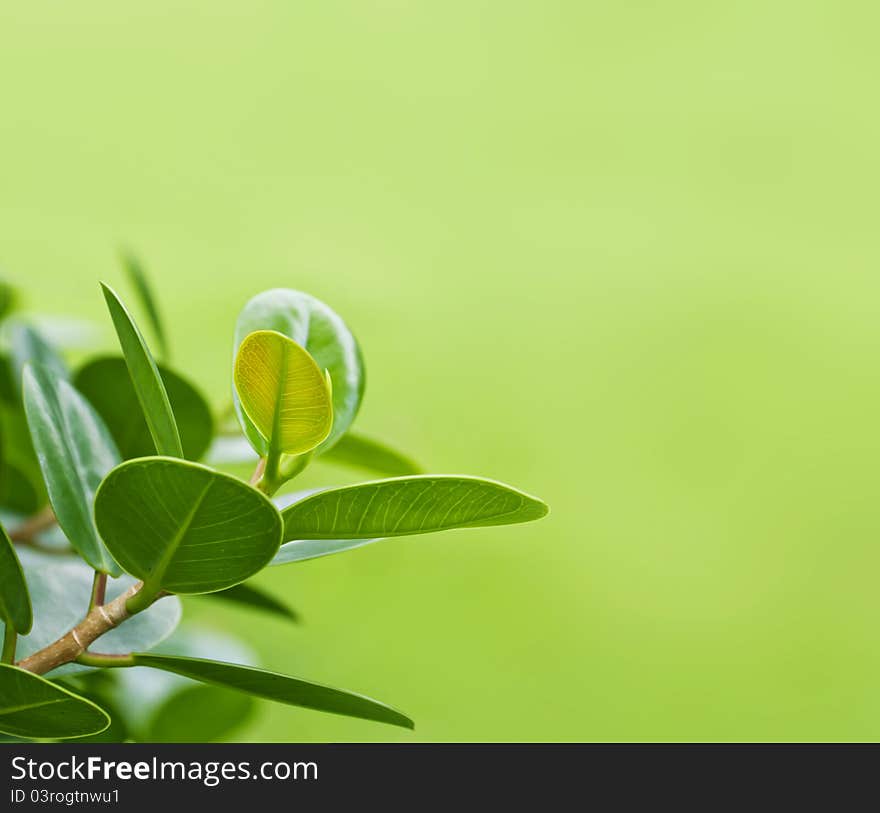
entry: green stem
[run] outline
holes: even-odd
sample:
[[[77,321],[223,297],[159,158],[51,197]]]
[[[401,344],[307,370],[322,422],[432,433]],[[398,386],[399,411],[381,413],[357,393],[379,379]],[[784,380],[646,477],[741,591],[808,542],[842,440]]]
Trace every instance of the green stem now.
[[[15,652],[17,640],[17,633],[8,619],[5,625],[5,631],[2,652],[2,656],[0,656],[0,662],[10,664],[14,663]]]
[[[134,615],[146,609],[164,593],[161,591],[152,591],[145,589],[145,585],[141,584],[140,588],[125,602],[125,609],[129,615]]]
[[[135,666],[135,660],[133,654],[123,655],[83,652],[76,658],[76,662],[82,665],[104,668],[130,667]]]
[[[89,611],[98,606],[102,606],[105,602],[107,578],[107,574],[96,570],[93,582],[89,605]]]

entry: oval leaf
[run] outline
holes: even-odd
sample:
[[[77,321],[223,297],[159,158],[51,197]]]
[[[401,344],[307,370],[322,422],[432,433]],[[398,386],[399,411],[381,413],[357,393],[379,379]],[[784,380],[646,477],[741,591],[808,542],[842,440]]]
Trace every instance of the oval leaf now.
[[[64,739],[94,734],[106,729],[110,722],[109,716],[95,704],[41,677],[11,665],[0,664],[0,731],[17,737]]]
[[[132,383],[154,442],[157,453],[175,457],[183,457],[180,437],[167,392],[155,362],[138,327],[114,291],[102,283],[103,292],[123,353]]]
[[[90,361],[75,374],[74,385],[91,403],[104,420],[114,439],[124,460],[155,454],[155,445],[127,370],[125,360],[120,357],[102,357]],[[198,460],[204,455],[211,443],[214,431],[214,423],[210,408],[202,395],[183,377],[162,365],[157,365],[176,420],[184,455],[187,459]]]
[[[367,697],[315,683],[255,668],[209,660],[150,654],[134,654],[133,661],[136,666],[146,666],[167,671],[209,684],[237,690],[265,699],[326,712],[391,724],[412,729],[414,725],[411,719],[395,709]]]
[[[31,435],[52,505],[60,525],[72,545],[92,567],[104,573],[117,574],[121,571],[106,550],[95,526],[92,508],[95,492],[102,479],[120,460],[113,440],[100,417],[83,397],[65,380],[59,379],[46,369],[27,365],[24,374],[24,403]]]
[[[0,524],[0,618],[20,635],[25,635],[31,630],[33,623],[33,613],[27,585],[21,565],[13,545],[4,528]]]
[[[502,525],[532,521],[545,516],[549,510],[542,501],[504,484],[483,478],[451,475],[422,475],[374,481],[346,487],[324,490],[293,504],[283,511],[285,540],[362,539],[419,534],[456,528]]]
[[[203,593],[224,589],[245,580],[267,565],[279,548],[282,523],[277,510],[267,497],[238,479],[198,464],[167,458],[155,457],[128,461],[112,471],[98,489],[95,502],[97,525],[110,551],[125,571],[144,581],[145,595],[162,590],[178,593]]]
[[[58,639],[82,620],[90,598],[94,572],[79,558],[43,554],[24,548],[19,548],[19,554],[33,605],[34,623],[30,632],[18,639],[16,656],[20,659],[26,658]],[[179,624],[182,612],[180,599],[172,596],[163,598],[117,627],[101,636],[99,650],[111,654],[126,654],[132,651],[149,650],[166,639]],[[107,580],[106,601],[111,601],[133,585],[136,580],[127,575]],[[53,670],[52,677],[93,671],[92,667],[71,663]]]
[[[364,393],[366,378],[362,355],[357,342],[341,317],[321,301],[307,294],[292,289],[273,289],[258,294],[247,303],[238,317],[235,334],[235,353],[249,334],[262,330],[276,331],[290,338],[306,349],[320,369],[328,370],[333,383],[333,406],[334,422],[330,433],[319,449],[320,453],[330,448],[348,429],[356,416]],[[245,433],[260,454],[266,454],[268,447],[241,406],[236,395],[235,406]]]
[[[288,454],[302,454],[313,449],[327,437],[333,422],[331,395],[325,376],[312,357],[298,343],[275,331],[258,331],[247,336],[240,346],[235,365],[234,375],[235,387],[242,407],[265,441],[267,449]]]
[[[128,252],[122,252],[121,257],[123,266],[140,300],[158,344],[161,357],[167,360],[169,356],[169,349],[159,309],[144,269],[138,258]]]
[[[350,431],[336,443],[326,454],[324,459],[331,462],[358,468],[388,476],[400,476],[420,474],[422,470],[420,466],[407,456],[378,441]]]

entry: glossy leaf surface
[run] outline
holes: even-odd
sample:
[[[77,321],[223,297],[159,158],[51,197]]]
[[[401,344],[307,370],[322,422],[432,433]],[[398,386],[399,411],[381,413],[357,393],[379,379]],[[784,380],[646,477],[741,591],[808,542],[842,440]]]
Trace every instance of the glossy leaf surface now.
[[[98,490],[95,503],[97,525],[110,551],[125,571],[144,581],[147,592],[162,590],[179,593],[204,593],[227,588],[246,579],[261,569],[272,559],[280,544],[281,519],[273,504],[261,493],[241,481],[198,464],[168,458],[154,457],[129,461],[111,471]]]
[[[312,450],[327,437],[333,422],[331,395],[324,373],[309,354],[298,344],[280,333],[272,331],[258,331],[246,337],[239,348],[234,371],[235,388],[243,409],[266,443],[265,448],[288,454],[301,454]]]
[[[157,453],[174,457],[183,457],[181,442],[173,411],[162,379],[154,359],[139,329],[121,301],[112,289],[102,284],[103,293],[121,346],[132,384],[139,401]]]
[[[354,432],[348,432],[325,454],[324,459],[330,462],[362,469],[386,476],[401,476],[419,474],[423,471],[420,466],[410,458],[381,442]]]
[[[4,528],[0,525],[0,618],[6,624],[10,624],[17,633],[25,635],[31,630],[33,622],[32,608],[28,588],[21,565],[13,545]]]
[[[28,365],[24,372],[24,404],[31,435],[52,505],[61,527],[72,545],[93,568],[106,573],[119,574],[119,568],[108,553],[95,526],[92,508],[95,492],[102,479],[121,460],[113,440],[100,417],[91,406],[67,381],[55,377],[50,370]]]
[[[122,252],[121,257],[123,266],[132,284],[146,314],[159,348],[160,358],[169,359],[169,347],[159,308],[144,268],[139,259],[133,254],[129,252]]]
[[[292,289],[273,289],[258,294],[247,303],[238,317],[235,334],[235,352],[249,333],[264,330],[276,331],[292,339],[307,350],[320,369],[329,371],[333,387],[333,404],[334,422],[330,434],[319,449],[319,453],[330,448],[348,429],[357,414],[364,392],[366,377],[361,351],[356,340],[342,318],[323,302],[307,294]],[[259,453],[266,454],[267,447],[247,415],[243,412],[236,396],[236,408],[245,433]]]
[[[98,733],[106,728],[110,722],[108,715],[95,704],[39,676],[7,664],[0,664],[0,731],[11,735],[32,738],[65,739]]]
[[[284,540],[316,539],[362,539],[419,534],[456,528],[502,525],[532,521],[545,516],[549,509],[542,501],[502,483],[477,477],[450,475],[422,475],[381,480],[321,491],[289,506],[282,513],[285,523]]]

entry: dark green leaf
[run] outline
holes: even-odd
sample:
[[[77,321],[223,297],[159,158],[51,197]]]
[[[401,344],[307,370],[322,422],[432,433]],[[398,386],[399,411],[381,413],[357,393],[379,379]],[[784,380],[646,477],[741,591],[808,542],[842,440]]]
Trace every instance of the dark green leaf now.
[[[320,368],[328,370],[332,381],[334,423],[330,434],[319,448],[319,452],[330,448],[347,430],[356,416],[365,388],[365,369],[358,344],[343,320],[324,303],[305,293],[288,289],[272,289],[259,294],[250,300],[239,315],[235,331],[234,358],[244,339],[251,333],[262,330],[277,331],[292,339],[306,349]],[[244,431],[255,448],[263,455],[268,451],[267,443],[244,412],[235,394],[235,406]]]
[[[31,326],[19,323],[14,326],[11,339],[12,351],[11,355],[14,384],[17,391],[21,391],[23,369],[27,363],[42,367],[51,371],[54,377],[62,379],[70,379],[69,370],[65,362],[49,342],[43,337],[41,333]]]
[[[166,703],[159,708],[147,727],[146,741],[153,743],[187,742],[194,743],[214,742],[223,738],[246,723],[253,714],[256,705],[252,697],[246,694],[208,685],[191,685],[171,696]]]
[[[4,319],[14,308],[16,304],[16,293],[11,285],[4,281],[0,280],[0,319]]]
[[[95,704],[39,676],[10,665],[0,664],[0,731],[11,735],[32,738],[64,739],[94,734],[106,729],[110,722],[108,715]]]
[[[296,706],[410,728],[415,728],[412,720],[393,708],[364,696],[256,668],[213,661],[180,657],[148,654],[134,654],[134,664],[168,671],[209,684],[242,691],[261,698]]]
[[[180,436],[168,395],[155,362],[136,324],[121,301],[112,289],[102,283],[104,295],[123,353],[132,383],[158,453],[174,457],[183,457]]]
[[[325,454],[324,459],[329,462],[338,463],[388,476],[402,476],[422,473],[421,467],[410,458],[378,441],[349,431]]]
[[[276,508],[264,495],[238,479],[198,464],[167,458],[155,457],[128,461],[112,471],[98,489],[95,504],[97,525],[111,553],[125,571],[143,580],[145,596],[163,590],[179,593],[204,593],[226,588],[245,580],[268,564],[280,546],[281,520]]]
[[[245,583],[241,583],[228,589],[208,594],[209,596],[281,616],[294,621],[299,620],[296,612],[274,596],[258,588]],[[275,564],[274,559],[270,564]]]
[[[114,574],[121,572],[102,543],[94,522],[92,507],[96,490],[102,479],[121,459],[111,436],[100,417],[83,397],[66,381],[55,377],[49,369],[27,365],[24,374],[24,403],[31,434],[55,514],[70,543],[92,567],[102,572]]]
[[[16,513],[27,514],[35,513],[40,507],[40,495],[30,478],[15,466],[0,460],[0,506]]]
[[[4,528],[0,524],[0,618],[6,624],[10,624],[15,631],[21,635],[25,635],[31,630],[33,623],[33,613],[27,585],[21,565],[12,543]]]
[[[138,258],[128,252],[122,252],[121,257],[123,266],[137,294],[146,313],[159,347],[160,356],[166,360],[170,357],[168,345],[159,309],[144,269]]]
[[[75,374],[74,385],[92,404],[105,421],[124,460],[155,454],[155,446],[123,358],[119,357],[102,357],[90,361]],[[193,460],[200,459],[209,447],[213,436],[214,424],[210,408],[198,390],[183,377],[162,365],[157,365],[175,417],[185,458]]]
[[[306,540],[365,539],[426,533],[448,529],[513,524],[539,519],[547,514],[548,508],[542,501],[504,484],[483,478],[451,475],[422,475],[374,481],[346,487],[324,490],[295,503],[283,511],[285,540]]]

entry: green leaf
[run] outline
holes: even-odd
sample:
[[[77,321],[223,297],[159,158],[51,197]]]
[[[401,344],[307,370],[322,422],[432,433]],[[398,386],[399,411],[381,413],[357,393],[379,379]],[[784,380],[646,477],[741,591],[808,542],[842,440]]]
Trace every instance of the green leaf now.
[[[120,570],[103,545],[95,525],[92,508],[95,493],[102,478],[121,460],[111,436],[100,417],[89,404],[66,380],[56,378],[48,369],[27,365],[24,374],[24,403],[32,439],[41,467],[51,503],[59,522],[71,544],[93,568],[99,571],[116,575]]]
[[[124,268],[138,296],[145,311],[158,344],[161,357],[166,360],[170,357],[168,345],[159,309],[144,269],[138,258],[128,252],[121,252],[121,260]]]
[[[26,658],[58,639],[82,620],[89,603],[94,573],[80,558],[45,554],[26,548],[17,548],[33,605],[34,624],[30,632],[19,638],[16,655],[20,659]],[[130,618],[118,627],[101,636],[98,651],[110,654],[126,654],[132,651],[150,650],[170,635],[180,622],[182,612],[180,599],[172,596],[161,599],[144,611]],[[136,583],[129,575],[107,579],[106,598],[110,602]],[[52,676],[70,675],[93,671],[92,667],[71,663],[53,670]]]
[[[157,711],[149,723],[144,741],[152,743],[200,743],[213,742],[223,739],[242,726],[253,716],[256,706],[253,698],[245,694],[209,685],[191,685],[172,695]]]
[[[121,301],[110,287],[102,283],[103,292],[120,343],[131,380],[155,445],[157,453],[174,457],[183,457],[180,437],[167,392],[156,364],[137,326]]]
[[[120,357],[101,357],[88,362],[74,375],[74,386],[88,399],[105,421],[124,460],[155,454],[155,446],[134,388],[127,372],[125,360]],[[192,460],[200,459],[210,446],[214,431],[214,422],[210,407],[196,388],[183,377],[162,365],[157,365],[175,417],[185,458]]]
[[[133,659],[134,665],[146,666],[171,672],[202,682],[222,687],[239,690],[264,699],[326,712],[391,724],[412,729],[414,725],[411,719],[393,708],[364,696],[256,668],[213,661],[181,657],[149,654],[134,654]]]
[[[334,420],[331,432],[318,451],[320,453],[330,448],[346,432],[356,416],[364,393],[366,378],[361,351],[354,337],[341,317],[321,301],[307,294],[289,289],[273,289],[258,294],[247,303],[238,317],[235,334],[235,355],[246,337],[253,332],[264,330],[276,331],[292,339],[307,350],[319,368],[328,370],[333,384],[333,408]],[[242,427],[256,450],[264,456],[269,448],[235,396],[235,405]]]
[[[105,478],[96,495],[95,512],[98,527],[111,553],[125,571],[144,581],[144,596],[164,590],[177,593],[203,593],[224,589],[245,580],[268,564],[280,546],[281,521],[277,510],[267,497],[238,479],[198,464],[168,458],[154,457],[129,461],[117,467]]]
[[[403,476],[423,473],[421,467],[410,458],[379,441],[349,431],[325,454],[324,459],[329,462],[342,464],[388,476]]]
[[[11,353],[12,369],[16,390],[20,393],[22,385],[22,376],[25,365],[29,363],[48,369],[56,378],[69,379],[70,375],[68,367],[57,351],[43,336],[39,331],[28,325],[18,323],[13,327],[11,339]]]
[[[110,720],[109,716],[95,704],[41,677],[11,665],[0,664],[0,731],[11,735],[32,738],[68,739],[97,733],[108,727]]]
[[[22,567],[13,545],[4,528],[0,524],[0,618],[20,635],[26,635],[33,627],[33,616],[31,602]]]
[[[284,617],[295,622],[299,620],[297,613],[277,598],[259,588],[243,583],[227,589],[209,594],[208,596]],[[274,560],[269,564],[274,564]]]
[[[374,481],[346,487],[324,490],[293,504],[282,512],[285,524],[284,540],[309,540],[364,539],[419,534],[456,528],[492,526],[526,522],[539,519],[548,513],[547,505],[538,499],[504,484],[483,478],[451,475],[422,475]]]
[[[15,466],[0,460],[0,506],[16,513],[27,514],[35,513],[40,507],[40,495],[29,477]]]
[[[258,331],[247,336],[239,348],[234,371],[235,389],[243,409],[266,442],[266,450],[297,455],[311,451],[327,437],[333,422],[331,395],[325,375],[312,358],[299,344],[275,331]]]
[[[4,319],[15,307],[17,298],[15,290],[11,285],[0,279],[0,320]]]

